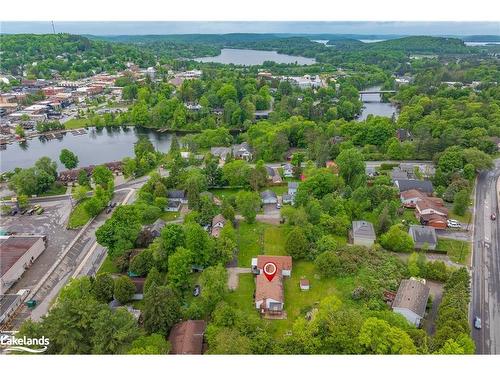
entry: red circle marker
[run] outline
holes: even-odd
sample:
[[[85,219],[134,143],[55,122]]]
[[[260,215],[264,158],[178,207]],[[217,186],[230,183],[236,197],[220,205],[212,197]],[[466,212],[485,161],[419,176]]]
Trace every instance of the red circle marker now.
[[[268,280],[268,281],[272,281],[272,280],[276,274],[277,270],[277,267],[275,263],[271,262],[268,262],[264,265],[263,270],[264,274]]]

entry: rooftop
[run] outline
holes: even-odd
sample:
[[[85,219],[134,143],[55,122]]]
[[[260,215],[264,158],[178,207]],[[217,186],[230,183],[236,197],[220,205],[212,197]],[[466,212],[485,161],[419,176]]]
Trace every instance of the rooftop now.
[[[409,280],[402,280],[399,287],[395,298],[392,305],[393,308],[404,308],[408,309],[421,317],[424,316],[428,298],[429,296],[430,288],[421,282],[416,280],[411,279]]]
[[[203,346],[203,337],[206,327],[206,322],[203,320],[187,320],[189,321],[184,321],[177,324],[172,328],[169,336],[169,340],[172,346],[170,353],[173,354],[202,354]]]
[[[427,180],[402,179],[397,179],[396,178],[395,183],[398,187],[400,191],[401,192],[413,189],[415,189],[425,193],[430,194],[433,192],[433,186],[431,181]]]
[[[279,271],[280,270],[291,270],[292,268],[292,257],[290,256],[277,256],[259,255],[257,258],[257,267],[258,269],[262,269],[266,263],[271,262],[275,263]]]
[[[352,232],[354,237],[362,237],[364,238],[375,239],[376,237],[373,225],[372,223],[365,221],[353,221],[352,224],[353,230]]]
[[[270,299],[281,302],[284,302],[284,293],[281,275],[277,275],[269,281],[265,275],[262,273],[256,276],[256,284],[255,301],[258,301],[266,299]]]
[[[437,243],[437,238],[434,227],[417,225],[411,225],[409,229],[409,234],[413,237],[414,242],[419,243],[427,243],[431,245]]]
[[[12,236],[8,237],[0,237],[0,277],[2,277],[41,237],[15,237]]]

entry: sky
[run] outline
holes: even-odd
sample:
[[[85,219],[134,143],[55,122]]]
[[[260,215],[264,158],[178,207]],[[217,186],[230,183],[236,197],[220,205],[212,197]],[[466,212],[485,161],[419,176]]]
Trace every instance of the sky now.
[[[213,21],[203,22],[143,21],[139,22],[125,21],[101,22],[72,22],[54,21],[56,32],[63,32],[75,34],[109,35],[192,34],[259,33],[303,33],[312,34],[329,33],[333,34],[394,35],[500,35],[500,22],[365,22],[361,21],[353,22],[291,22],[287,21],[275,22],[217,22]],[[51,21],[34,22],[0,22],[0,33],[52,33]]]

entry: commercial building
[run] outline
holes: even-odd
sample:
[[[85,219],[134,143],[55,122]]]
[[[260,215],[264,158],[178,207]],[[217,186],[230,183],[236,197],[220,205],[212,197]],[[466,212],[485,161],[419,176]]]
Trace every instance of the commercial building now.
[[[22,275],[33,263],[46,248],[46,236],[0,236],[0,294],[4,294]]]

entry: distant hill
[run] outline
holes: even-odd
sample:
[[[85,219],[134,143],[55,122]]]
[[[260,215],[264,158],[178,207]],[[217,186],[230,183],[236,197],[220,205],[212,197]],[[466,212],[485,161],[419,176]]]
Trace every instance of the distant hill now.
[[[450,38],[426,36],[411,36],[402,38],[367,44],[363,48],[375,50],[382,50],[401,51],[407,53],[437,53],[441,54],[452,53],[465,53],[473,51],[475,50],[466,46],[463,40],[456,38]]]

